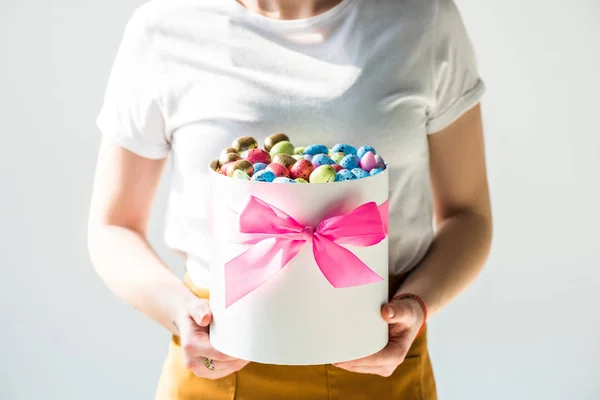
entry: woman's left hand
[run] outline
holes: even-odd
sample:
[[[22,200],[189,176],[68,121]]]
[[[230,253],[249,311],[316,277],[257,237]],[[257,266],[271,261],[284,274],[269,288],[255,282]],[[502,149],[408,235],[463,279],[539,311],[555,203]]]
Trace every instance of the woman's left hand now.
[[[360,359],[332,364],[338,367],[352,372],[374,374],[389,377],[403,361],[407,353],[418,333],[423,323],[424,313],[419,303],[415,299],[406,298],[399,300],[394,300],[389,303],[382,306],[381,313],[383,318],[389,324],[389,341],[385,348],[374,354]]]

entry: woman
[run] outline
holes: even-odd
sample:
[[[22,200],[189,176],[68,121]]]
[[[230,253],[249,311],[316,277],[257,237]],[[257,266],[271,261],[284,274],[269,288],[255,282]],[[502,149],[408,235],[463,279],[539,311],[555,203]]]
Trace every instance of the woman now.
[[[103,134],[89,222],[89,248],[95,268],[111,289],[132,305],[174,333],[155,399],[436,399],[436,390],[426,344],[425,318],[439,312],[477,276],[488,254],[491,238],[491,216],[486,175],[479,100],[485,88],[478,77],[473,49],[453,0],[263,0],[155,0],[139,8],[128,23],[109,80],[98,124]],[[380,311],[390,327],[390,344],[380,352],[363,359],[336,364],[298,367],[263,365],[232,358],[213,349],[208,340],[211,315],[207,299],[210,284],[206,267],[211,254],[207,239],[206,174],[209,161],[238,136],[249,135],[260,139],[281,130],[300,144],[342,142],[373,145],[390,165],[390,277],[392,298]],[[169,154],[172,171],[165,237],[169,246],[187,256],[185,285],[162,263],[145,238],[154,193]]]

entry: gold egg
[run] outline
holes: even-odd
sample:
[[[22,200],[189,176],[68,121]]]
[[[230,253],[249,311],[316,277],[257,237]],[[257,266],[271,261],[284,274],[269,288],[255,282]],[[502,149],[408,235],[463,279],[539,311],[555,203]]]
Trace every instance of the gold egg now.
[[[222,153],[219,159],[219,160],[222,166],[223,165],[227,163],[232,161],[236,161],[241,159],[241,157],[237,152],[235,153],[228,153],[224,154]]]
[[[218,171],[221,165],[218,159],[217,159],[210,161],[210,168],[215,171]]]
[[[239,152],[258,147],[258,145],[257,140],[250,136],[241,136],[243,137],[239,137],[233,141],[232,146],[234,148]]]
[[[250,176],[252,176],[254,172],[254,169],[253,164],[246,160],[241,159],[234,162],[227,169],[227,176],[232,177],[234,173],[235,170],[241,170],[245,172]]]
[[[286,167],[287,168],[291,167],[297,160],[292,156],[285,154],[276,154],[272,160],[272,162],[280,164]]]
[[[271,148],[277,143],[283,141],[289,141],[289,137],[286,134],[282,133],[278,133],[271,135],[265,139],[264,144],[264,148],[265,150],[270,152]]]

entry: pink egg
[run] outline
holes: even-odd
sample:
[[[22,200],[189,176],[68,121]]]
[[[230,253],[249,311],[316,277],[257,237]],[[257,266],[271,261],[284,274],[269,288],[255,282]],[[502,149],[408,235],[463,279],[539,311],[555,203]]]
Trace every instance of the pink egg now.
[[[337,164],[332,164],[334,165],[331,165],[335,171],[336,173],[343,169],[344,169],[341,165]]]
[[[226,163],[221,166],[221,173],[222,171],[224,175],[225,173],[226,175],[228,167],[234,163],[236,161],[231,161]]]
[[[246,151],[244,157],[244,158],[252,163],[252,164],[259,163],[269,164],[271,161],[270,153],[262,149],[257,148],[253,148]]]
[[[290,175],[292,179],[302,178],[303,179],[308,180],[314,168],[313,164],[309,160],[305,159],[300,159],[290,167]]]
[[[290,176],[290,172],[286,167],[281,164],[276,163],[272,163],[268,165],[265,169],[270,171],[274,173],[277,177],[285,177],[289,178]]]
[[[359,164],[362,169],[368,172],[369,172],[375,167],[377,163],[374,153],[370,151],[367,151],[360,160]]]

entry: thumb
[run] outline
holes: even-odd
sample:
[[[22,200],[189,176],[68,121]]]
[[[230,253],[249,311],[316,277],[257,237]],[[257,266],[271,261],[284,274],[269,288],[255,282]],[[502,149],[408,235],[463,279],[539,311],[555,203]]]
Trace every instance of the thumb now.
[[[381,310],[381,314],[384,320],[389,324],[398,323],[410,319],[414,310],[409,306],[402,300],[396,300],[383,305]]]
[[[212,314],[207,300],[199,300],[193,302],[189,307],[189,315],[198,326],[203,327],[207,327],[211,323],[212,319]]]

